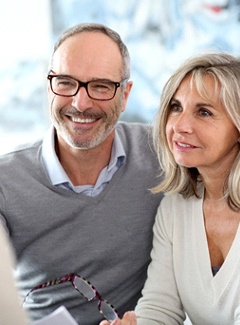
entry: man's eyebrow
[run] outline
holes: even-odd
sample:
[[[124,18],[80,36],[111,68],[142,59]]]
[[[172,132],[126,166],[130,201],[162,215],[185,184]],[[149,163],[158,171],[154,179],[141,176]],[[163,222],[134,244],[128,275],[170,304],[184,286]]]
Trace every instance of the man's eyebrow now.
[[[61,77],[66,77],[74,79],[78,81],[82,81],[73,76],[66,74],[57,74],[55,71],[51,70],[50,70],[48,74],[51,74],[52,73]],[[94,77],[92,78],[87,82],[94,81],[111,82],[115,82],[113,81],[112,80],[107,78],[102,78]]]

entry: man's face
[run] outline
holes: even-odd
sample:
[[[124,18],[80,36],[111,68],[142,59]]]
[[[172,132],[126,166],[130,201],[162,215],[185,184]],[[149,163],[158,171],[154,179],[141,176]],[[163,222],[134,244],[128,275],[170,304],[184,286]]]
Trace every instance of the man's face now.
[[[48,90],[50,109],[50,113],[53,124],[57,131],[59,145],[63,144],[78,149],[90,149],[97,146],[113,135],[114,129],[120,115],[125,109],[132,83],[128,81],[127,85],[118,88],[115,97],[108,101],[100,101],[89,98],[85,88],[81,87],[76,95],[71,97],[66,97],[55,95],[51,90],[49,83]],[[84,82],[99,79],[104,79],[116,82],[121,81],[122,64],[122,60],[120,52],[116,44],[107,36],[98,32],[83,32],[65,40],[57,50],[53,56],[52,69],[52,74],[63,75],[72,77]]]

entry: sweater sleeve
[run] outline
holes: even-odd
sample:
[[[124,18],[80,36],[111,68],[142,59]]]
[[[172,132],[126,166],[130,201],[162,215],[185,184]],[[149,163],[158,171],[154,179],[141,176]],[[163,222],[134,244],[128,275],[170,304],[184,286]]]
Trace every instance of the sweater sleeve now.
[[[168,325],[183,324],[185,318],[185,314],[179,297],[175,279],[174,270],[173,255],[172,240],[174,228],[173,217],[171,213],[169,197],[165,197],[159,206],[153,231],[154,231],[153,246],[151,254],[151,262],[148,269],[148,277],[142,292],[143,296],[139,301],[136,310],[138,320],[137,325],[157,325],[164,324]]]

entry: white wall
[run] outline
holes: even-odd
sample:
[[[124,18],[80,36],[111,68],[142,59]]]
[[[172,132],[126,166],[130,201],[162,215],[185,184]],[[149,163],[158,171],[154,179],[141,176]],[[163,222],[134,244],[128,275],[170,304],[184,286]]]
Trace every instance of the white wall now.
[[[50,47],[51,24],[50,17],[50,0],[8,0],[1,3],[0,18],[1,49],[1,64],[4,64],[4,60],[28,59],[33,57],[40,58],[45,58],[49,55]]]
[[[48,111],[46,103],[45,86],[46,81],[45,78],[48,62],[52,48],[52,33],[50,4],[50,0],[8,0],[1,2],[0,19],[0,37],[1,41],[0,64],[0,112],[1,116],[0,133],[0,154],[10,150],[17,145],[41,137],[48,125]],[[40,96],[38,92],[40,87],[44,90],[44,94]],[[23,68],[19,69],[23,64],[28,65],[25,73]],[[31,95],[31,91],[35,91],[35,95]]]

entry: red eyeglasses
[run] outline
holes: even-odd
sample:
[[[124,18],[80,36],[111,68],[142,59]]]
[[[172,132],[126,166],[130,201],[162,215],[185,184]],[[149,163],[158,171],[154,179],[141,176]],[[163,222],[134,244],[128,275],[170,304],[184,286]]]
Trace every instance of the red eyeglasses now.
[[[80,294],[86,298],[89,302],[95,300],[99,300],[98,304],[98,308],[99,312],[103,315],[105,319],[111,322],[115,319],[119,317],[118,313],[114,307],[101,297],[101,296],[93,285],[87,280],[77,274],[73,273],[64,276],[63,277],[52,280],[37,286],[31,289],[26,296],[23,302],[23,305],[28,297],[33,291],[54,285],[67,282],[71,282],[73,286]]]

